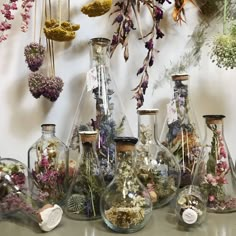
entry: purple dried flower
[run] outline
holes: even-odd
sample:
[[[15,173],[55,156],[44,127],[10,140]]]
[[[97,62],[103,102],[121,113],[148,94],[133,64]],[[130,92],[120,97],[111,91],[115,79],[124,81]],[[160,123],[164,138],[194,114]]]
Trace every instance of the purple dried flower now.
[[[46,85],[42,94],[42,95],[48,99],[53,102],[57,100],[62,90],[64,84],[61,78],[59,77],[50,77],[52,78],[48,78],[46,82]]]
[[[152,37],[149,41],[145,42],[145,48],[149,49],[147,50],[152,50],[153,48],[153,40]]]
[[[27,63],[30,70],[34,72],[38,70],[41,65],[42,65],[44,57],[45,57],[45,48],[41,44],[35,43],[31,43],[25,47],[24,54],[26,58],[26,63]]]
[[[11,175],[11,179],[15,185],[21,186],[21,185],[25,184],[25,180],[26,178],[24,173],[20,172],[16,173],[15,173]]]
[[[161,21],[159,20],[163,19],[163,12],[161,8],[157,6],[154,6],[154,11],[153,15],[154,13],[154,17],[157,21]]]
[[[156,28],[156,39],[162,38],[164,35],[161,30],[157,27]]]
[[[29,76],[28,81],[29,89],[31,93],[34,96],[32,97],[39,98],[41,96],[44,90],[44,88],[46,85],[46,79],[43,74],[35,72],[36,73],[31,73]]]

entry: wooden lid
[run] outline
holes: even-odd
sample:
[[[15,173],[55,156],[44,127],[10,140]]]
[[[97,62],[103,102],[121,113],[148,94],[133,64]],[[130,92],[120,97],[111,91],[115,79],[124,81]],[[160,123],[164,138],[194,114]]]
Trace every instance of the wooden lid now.
[[[187,74],[175,74],[171,76],[173,81],[175,81],[182,80],[180,81],[188,80],[189,79],[189,75]]]
[[[96,141],[97,137],[97,131],[83,131],[79,132],[81,140],[82,143],[89,142],[91,143],[92,142]]]
[[[154,115],[158,113],[159,111],[159,109],[138,109],[137,112],[139,115]]]
[[[225,118],[225,116],[223,115],[206,115],[202,116],[206,119],[206,123],[209,124],[222,124],[223,122],[223,118]]]

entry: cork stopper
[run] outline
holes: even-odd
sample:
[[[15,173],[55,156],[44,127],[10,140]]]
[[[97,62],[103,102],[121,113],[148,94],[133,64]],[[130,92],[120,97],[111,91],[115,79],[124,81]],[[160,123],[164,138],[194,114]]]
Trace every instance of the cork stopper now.
[[[43,132],[55,132],[55,126],[57,125],[53,124],[42,124],[41,127]]]
[[[42,230],[46,232],[50,231],[56,227],[58,226],[61,221],[63,213],[61,207],[55,204],[54,206],[50,204],[46,204],[43,208],[39,209],[38,213],[39,225]]]
[[[81,131],[83,132],[79,132],[81,140],[82,143],[86,143],[87,142],[91,143],[95,141],[96,141],[97,137],[97,131]]]
[[[225,118],[225,116],[223,115],[205,115],[203,116],[206,120],[206,123],[209,124],[223,124],[223,118]]]
[[[175,74],[171,76],[173,81],[184,81],[189,79],[189,75],[187,74]]]
[[[154,115],[158,113],[159,111],[159,109],[141,109],[137,110],[137,113],[140,115]]]
[[[117,137],[113,140],[116,142],[116,148],[117,152],[134,151],[135,147],[136,142],[137,144],[138,139],[134,137]]]

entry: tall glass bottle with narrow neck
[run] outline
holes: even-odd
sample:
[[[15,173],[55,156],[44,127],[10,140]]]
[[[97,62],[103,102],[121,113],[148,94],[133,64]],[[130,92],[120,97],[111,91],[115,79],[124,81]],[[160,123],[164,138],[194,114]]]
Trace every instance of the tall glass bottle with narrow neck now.
[[[180,184],[180,175],[181,177],[180,167],[177,160],[169,150],[161,144],[157,136],[157,119],[158,109],[140,109],[137,111],[138,115],[138,135],[139,141],[136,146],[137,152],[136,166],[137,170],[138,176],[141,181],[148,190],[152,200],[153,204],[153,208],[157,208],[165,205],[169,203],[175,196]]]
[[[116,145],[116,168],[115,175],[112,181],[106,188],[101,198],[100,205],[100,209],[103,219],[106,224],[110,229],[119,233],[132,233],[137,231],[143,228],[146,224],[150,218],[152,210],[152,204],[150,196],[147,190],[140,181],[137,176],[135,165],[135,157],[136,153],[135,149],[135,145],[137,142],[137,138],[131,137],[115,137]]]
[[[224,136],[223,119],[226,117],[223,115],[205,115],[205,138],[203,144],[202,160],[199,164],[195,174],[194,183],[197,185],[199,185],[202,192],[205,196],[207,200],[207,205],[208,211],[218,213],[224,213],[236,211],[236,173],[234,164],[226,143]]]
[[[99,161],[105,181],[107,184],[113,179],[115,163],[115,150],[114,137],[122,135],[131,135],[131,130],[129,125],[114,81],[111,77],[110,66],[110,59],[109,54],[110,40],[105,38],[94,38],[89,41],[90,51],[90,69],[87,73],[85,86],[78,105],[73,124],[69,137],[69,145],[73,153],[76,155],[80,152],[79,147],[79,131],[99,131],[96,147]]]
[[[178,74],[172,76],[173,91],[173,97],[170,102],[167,106],[167,118],[162,131],[161,138],[162,143],[170,150],[177,159],[180,165],[181,169],[181,182],[180,187],[183,187],[192,183],[192,179],[195,167],[200,157],[201,153],[201,147],[202,143],[200,133],[194,113],[193,108],[190,102],[189,89],[188,83],[189,79],[189,76],[185,74]]]
[[[81,147],[81,155],[78,161],[78,168],[75,174],[67,195],[66,202],[64,210],[66,215],[71,218],[77,220],[92,220],[97,219],[101,217],[99,206],[100,202],[100,197],[104,189],[104,183],[103,178],[101,174],[96,151],[96,147],[97,131],[85,131],[80,133]]]
[[[40,138],[29,148],[28,153],[28,167],[32,173],[34,180],[35,184],[44,194],[46,200],[52,203],[57,203],[62,205],[65,198],[69,179],[69,150],[67,146],[59,139],[55,135],[55,124],[44,124],[41,126],[42,130],[42,134]]]

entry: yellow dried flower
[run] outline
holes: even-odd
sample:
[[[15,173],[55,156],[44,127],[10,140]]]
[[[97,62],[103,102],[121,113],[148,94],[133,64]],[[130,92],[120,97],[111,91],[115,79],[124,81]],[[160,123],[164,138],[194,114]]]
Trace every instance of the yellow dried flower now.
[[[110,9],[112,5],[112,0],[94,0],[88,4],[83,6],[81,9],[82,12],[90,17],[93,17],[100,16],[108,12]]]
[[[79,30],[80,26],[79,24],[73,24],[71,23],[66,21],[59,24],[59,21],[54,19],[50,19],[50,20],[45,21],[45,25],[44,30],[45,36],[49,39],[62,42],[65,41],[69,41],[75,38],[75,31]]]

